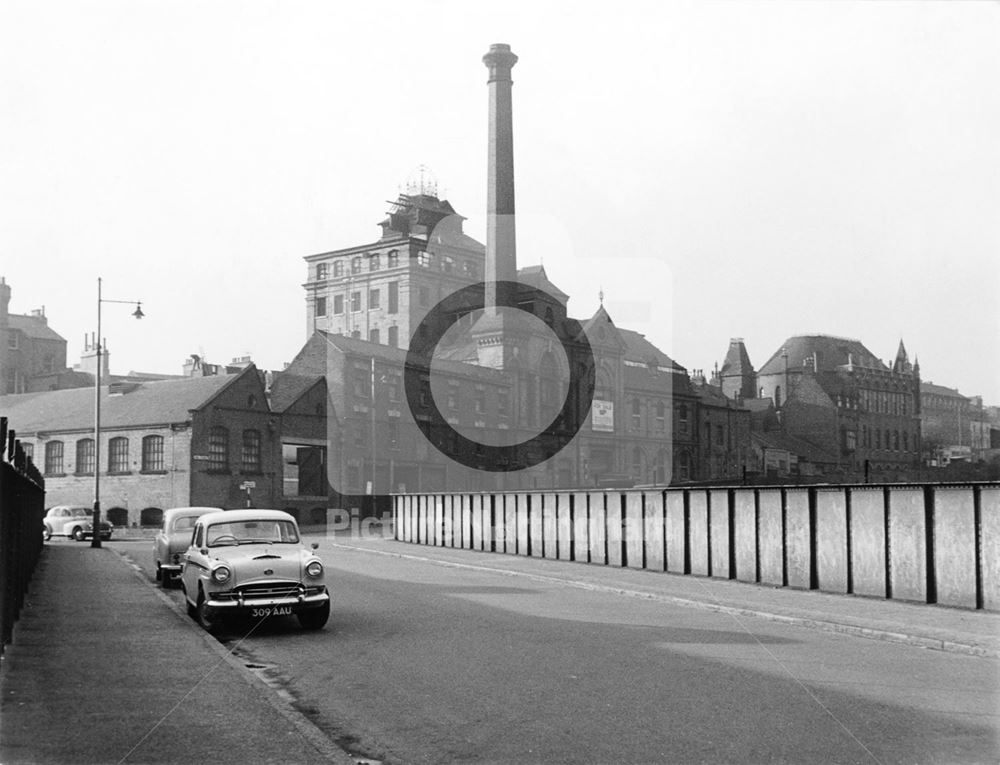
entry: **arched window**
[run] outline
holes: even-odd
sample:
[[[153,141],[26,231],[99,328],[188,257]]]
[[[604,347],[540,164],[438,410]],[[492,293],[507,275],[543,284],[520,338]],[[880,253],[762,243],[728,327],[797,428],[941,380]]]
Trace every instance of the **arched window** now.
[[[163,514],[163,510],[155,507],[147,507],[142,510],[140,514],[140,525],[143,527],[157,527],[162,525]]]
[[[147,435],[142,440],[142,471],[146,472],[157,471],[155,472],[164,471],[164,440],[162,436],[156,435]]]
[[[214,426],[209,430],[208,447],[208,462],[207,466],[209,470],[218,471],[227,470],[229,466],[229,436],[228,431],[225,427],[219,426]]]
[[[774,404],[776,408],[780,408],[782,403],[781,395],[781,386],[779,385],[775,387],[774,400]]]
[[[125,473],[129,471],[128,438],[124,437],[116,437],[109,440],[109,455],[108,472],[113,474],[116,473]]]
[[[245,429],[243,433],[241,466],[244,473],[259,473],[261,470],[261,440],[260,431],[253,429]]]
[[[62,441],[50,441],[45,446],[45,475],[59,475],[64,473],[64,445]]]
[[[387,268],[392,269],[398,267],[399,263],[399,258],[398,251],[393,250],[388,253],[387,260]]]
[[[77,440],[76,449],[76,467],[75,472],[78,474],[93,474],[95,457],[94,441],[91,437]]]
[[[128,527],[128,513],[127,509],[119,507],[112,507],[107,512],[107,520],[116,527]]]

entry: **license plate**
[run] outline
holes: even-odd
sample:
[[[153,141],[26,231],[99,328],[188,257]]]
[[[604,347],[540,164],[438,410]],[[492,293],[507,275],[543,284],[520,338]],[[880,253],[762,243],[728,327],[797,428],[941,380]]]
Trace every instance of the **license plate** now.
[[[263,618],[272,616],[289,615],[293,614],[291,606],[279,606],[277,607],[266,607],[252,608],[250,614],[252,618]]]

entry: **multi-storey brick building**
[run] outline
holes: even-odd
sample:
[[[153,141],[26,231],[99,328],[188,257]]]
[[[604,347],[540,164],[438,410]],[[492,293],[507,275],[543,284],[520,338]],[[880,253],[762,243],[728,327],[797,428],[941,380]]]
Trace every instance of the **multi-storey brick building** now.
[[[781,432],[819,448],[811,458],[801,455],[805,461],[826,460],[817,466],[823,474],[839,473],[845,479],[859,478],[867,474],[886,479],[906,478],[919,467],[921,448],[921,413],[919,364],[911,364],[901,341],[891,367],[881,362],[860,341],[823,335],[791,336],[755,373],[740,340],[732,341],[727,362],[720,377],[727,380],[728,391],[746,393],[752,378],[756,398],[772,400]],[[725,379],[727,368],[734,371]]]
[[[58,376],[66,371],[66,340],[50,328],[43,308],[24,315],[10,313],[11,287],[0,276],[0,395],[50,389],[56,387]]]
[[[922,382],[920,387],[921,409],[921,423],[923,438],[923,457],[926,464],[933,466],[946,466],[953,461],[980,461],[991,448],[989,419],[981,398],[977,396],[969,397],[962,395],[958,390],[929,382]]]

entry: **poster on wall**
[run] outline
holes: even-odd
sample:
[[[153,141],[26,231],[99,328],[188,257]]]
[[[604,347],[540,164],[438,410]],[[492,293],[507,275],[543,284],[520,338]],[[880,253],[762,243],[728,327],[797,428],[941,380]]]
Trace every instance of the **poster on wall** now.
[[[592,405],[592,431],[613,432],[614,428],[613,402],[609,401],[594,399]]]

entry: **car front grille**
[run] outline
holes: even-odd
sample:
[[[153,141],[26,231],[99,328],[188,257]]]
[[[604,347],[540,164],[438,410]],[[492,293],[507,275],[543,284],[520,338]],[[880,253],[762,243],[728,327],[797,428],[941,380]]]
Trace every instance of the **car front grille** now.
[[[228,601],[266,599],[321,595],[326,589],[322,586],[306,587],[299,583],[290,581],[274,581],[240,586],[233,590],[217,592],[212,594],[212,600]]]

